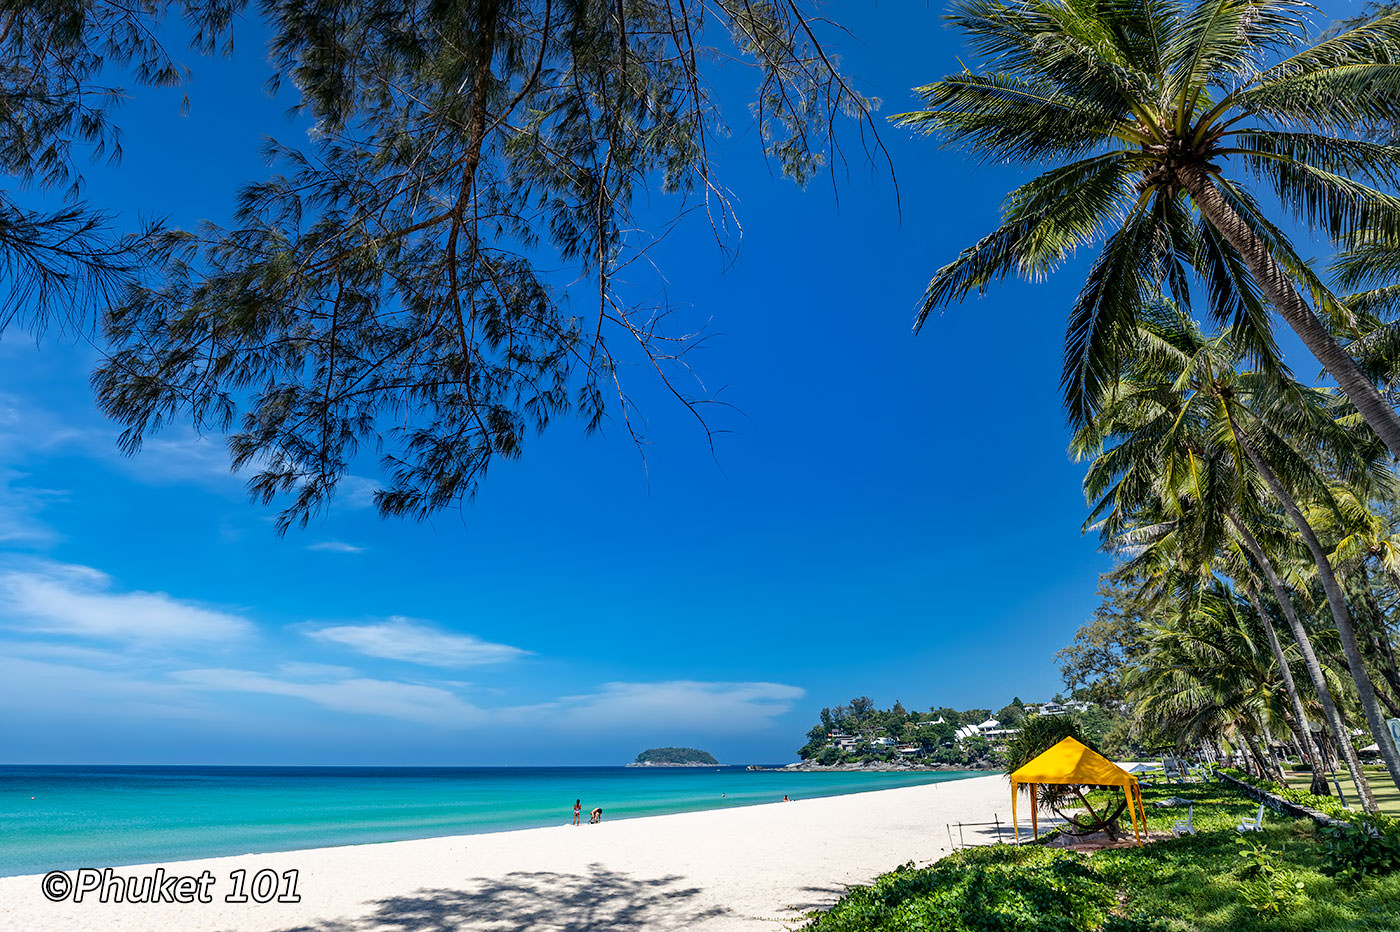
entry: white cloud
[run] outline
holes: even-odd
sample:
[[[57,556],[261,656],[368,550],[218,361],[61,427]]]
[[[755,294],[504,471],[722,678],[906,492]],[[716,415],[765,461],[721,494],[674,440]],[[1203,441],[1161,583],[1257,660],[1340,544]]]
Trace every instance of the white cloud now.
[[[156,485],[187,482],[232,489],[231,480],[237,482],[238,478],[231,468],[231,456],[223,439],[200,435],[189,429],[172,429],[169,433],[147,438],[136,455],[128,457],[112,448],[107,451],[124,470],[139,481]],[[101,438],[103,447],[113,442],[108,438]]]
[[[98,720],[112,720],[124,726],[149,716],[209,721],[211,710],[190,703],[186,688],[168,681],[159,682],[126,669],[102,668],[0,655],[0,707],[23,711],[28,721],[53,725],[55,719],[83,722],[85,728]]]
[[[246,637],[255,629],[248,621],[235,615],[183,601],[162,592],[113,592],[111,578],[92,568],[74,565],[42,564],[32,569],[0,572],[0,606],[21,629],[103,639],[168,643],[181,642],[221,642]]]
[[[365,551],[364,547],[334,540],[313,543],[306,546],[306,550],[354,554],[359,554]]]
[[[322,678],[349,677],[354,675],[356,671],[349,667],[337,665],[295,661],[279,663],[277,669],[281,675],[296,678]]]
[[[51,502],[65,498],[68,493],[58,490],[35,488],[17,484],[28,478],[24,473],[0,469],[0,544],[15,546],[51,544],[57,540],[58,535],[38,518],[38,514]]]
[[[370,508],[374,506],[374,494],[381,486],[381,482],[377,480],[352,474],[345,474],[338,480],[336,492],[336,504],[347,508]]]
[[[683,731],[731,734],[767,729],[775,718],[790,711],[794,702],[806,694],[800,687],[768,682],[707,682],[683,680],[656,682],[606,682],[596,693],[563,697],[553,702],[511,710],[512,715],[525,719],[539,717],[555,727],[586,731],[641,730],[661,728]]]
[[[459,698],[448,690],[433,686],[365,678],[351,678],[320,682],[308,682],[277,678],[253,671],[230,669],[193,669],[174,672],[172,676],[181,682],[200,688],[217,691],[257,693],[298,698],[332,710],[459,727],[478,723],[482,718],[481,710]]]
[[[127,665],[128,659],[124,653],[72,644],[35,641],[6,641],[3,646],[3,652],[8,655],[64,661],[81,664],[85,666],[118,667]]]
[[[341,645],[370,656],[440,667],[461,667],[500,663],[528,655],[528,651],[508,645],[489,642],[474,636],[445,632],[418,621],[400,616],[392,616],[384,622],[365,625],[340,625],[308,629],[304,632],[311,638]]]

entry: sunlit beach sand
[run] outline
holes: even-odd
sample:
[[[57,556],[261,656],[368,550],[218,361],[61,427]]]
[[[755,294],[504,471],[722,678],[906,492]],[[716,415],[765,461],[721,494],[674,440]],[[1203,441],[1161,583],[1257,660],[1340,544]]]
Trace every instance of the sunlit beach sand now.
[[[792,928],[811,910],[832,905],[847,885],[866,882],[906,861],[929,863],[948,853],[959,834],[956,823],[1007,822],[1010,791],[1003,775],[991,775],[953,782],[783,803],[572,826],[179,862],[164,865],[166,875],[212,873],[212,903],[141,905],[89,901],[53,903],[44,898],[39,874],[0,879],[0,927],[38,931],[113,929],[194,932],[336,932],[432,930],[697,930],[704,932]],[[231,871],[298,871],[299,903],[227,904]],[[965,827],[961,834],[967,845],[993,840],[995,828]],[[157,864],[117,870],[126,876],[154,874]]]

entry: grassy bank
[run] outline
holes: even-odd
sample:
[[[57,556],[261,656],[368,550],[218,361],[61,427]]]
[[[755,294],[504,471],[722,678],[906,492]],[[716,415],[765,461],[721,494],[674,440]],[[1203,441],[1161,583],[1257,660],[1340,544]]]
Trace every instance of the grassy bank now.
[[[1381,811],[1394,816],[1400,816],[1400,793],[1383,766],[1366,766],[1362,768],[1370,785]],[[1359,797],[1349,774],[1337,773],[1348,803],[1353,806],[1357,806]],[[1291,772],[1286,775],[1289,787],[1306,791],[1310,788],[1311,774],[1303,772]]]
[[[1255,816],[1258,804],[1216,783],[1145,789],[1150,829],[1165,834],[1185,810],[1154,808],[1153,801],[1174,795],[1194,801],[1198,835],[1157,841],[1145,847],[1102,851],[1091,856],[1039,847],[1001,845],[960,851],[927,868],[905,867],[883,876],[870,886],[854,888],[830,911],[814,916],[808,932],[961,932],[965,930],[1020,932],[1246,932],[1268,930],[1283,932],[1393,932],[1400,927],[1400,872],[1352,883],[1331,877],[1325,839],[1312,822],[1266,813],[1264,831],[1243,837],[1234,830],[1244,816]]]

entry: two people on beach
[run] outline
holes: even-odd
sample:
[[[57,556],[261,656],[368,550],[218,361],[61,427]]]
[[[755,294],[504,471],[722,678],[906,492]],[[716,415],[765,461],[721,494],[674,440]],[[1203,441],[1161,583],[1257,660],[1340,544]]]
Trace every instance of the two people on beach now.
[[[579,825],[582,809],[581,804],[581,800],[576,800],[573,812],[572,825]],[[596,824],[601,822],[602,815],[602,811],[601,807],[596,807],[591,810],[589,824]]]

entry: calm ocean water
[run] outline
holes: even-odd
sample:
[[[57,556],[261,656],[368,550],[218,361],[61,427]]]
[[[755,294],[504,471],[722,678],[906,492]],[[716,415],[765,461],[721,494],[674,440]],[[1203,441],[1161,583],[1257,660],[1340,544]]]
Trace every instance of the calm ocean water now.
[[[71,869],[419,838],[563,824],[569,820],[575,798],[583,799],[584,813],[601,805],[607,820],[774,802],[786,794],[798,799],[962,779],[977,773],[807,773],[749,772],[740,767],[692,769],[590,768],[435,768],[0,766],[0,876]]]

